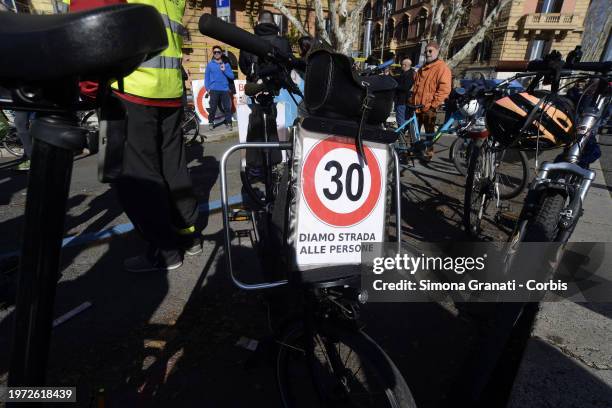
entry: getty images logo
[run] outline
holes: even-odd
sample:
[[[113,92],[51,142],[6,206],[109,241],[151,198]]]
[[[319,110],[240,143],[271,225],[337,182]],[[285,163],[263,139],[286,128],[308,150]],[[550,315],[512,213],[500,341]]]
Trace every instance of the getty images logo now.
[[[378,275],[390,270],[405,271],[413,275],[418,271],[451,271],[459,275],[466,272],[477,271],[482,271],[485,267],[486,253],[479,257],[456,257],[426,256],[422,254],[416,256],[411,254],[398,254],[393,257],[377,257],[373,259],[373,273]]]

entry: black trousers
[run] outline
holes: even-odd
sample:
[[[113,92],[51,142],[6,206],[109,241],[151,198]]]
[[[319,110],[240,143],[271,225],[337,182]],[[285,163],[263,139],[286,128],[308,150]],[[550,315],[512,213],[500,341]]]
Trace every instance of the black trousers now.
[[[220,104],[225,116],[224,123],[228,124],[232,124],[232,120],[231,101],[229,93],[226,91],[216,91],[212,90],[214,91],[209,91],[210,96],[210,100],[209,123],[213,124],[216,116],[216,112]]]
[[[139,233],[149,244],[149,254],[160,256],[168,265],[181,259],[180,240],[177,230],[194,225],[198,217],[197,202],[193,191],[191,178],[187,166],[180,125],[182,108],[166,108],[141,105],[122,100],[127,113],[125,142],[123,152],[123,165],[121,175],[113,184],[123,209]]]

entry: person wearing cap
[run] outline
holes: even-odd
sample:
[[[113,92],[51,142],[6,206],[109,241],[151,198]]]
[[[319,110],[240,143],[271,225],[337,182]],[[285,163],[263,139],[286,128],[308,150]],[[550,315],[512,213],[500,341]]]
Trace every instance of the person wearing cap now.
[[[212,48],[213,53],[213,57],[206,67],[205,78],[205,87],[210,96],[209,126],[209,130],[213,130],[216,112],[220,103],[225,115],[224,124],[229,131],[233,130],[232,125],[232,116],[230,94],[230,86],[229,81],[234,81],[234,75],[229,63],[225,61],[222,48],[216,45]]]
[[[258,22],[254,29],[254,34],[271,43],[277,50],[288,56],[292,56],[292,50],[288,39],[280,35],[280,30],[275,22],[273,14],[269,11],[263,9],[258,16]],[[245,75],[248,81],[256,82],[258,73],[261,68],[257,56],[247,52],[241,51],[239,58],[239,65],[240,69]]]
[[[449,95],[451,91],[452,81],[452,76],[451,71],[447,64],[439,58],[440,47],[436,41],[430,41],[425,48],[425,65],[418,70],[414,77],[414,83],[411,96],[409,102],[414,105],[423,105],[423,107],[417,111],[417,116],[419,123],[423,125],[426,133],[434,133],[436,116],[437,112]],[[434,153],[433,146],[426,148],[424,159],[430,161],[433,157]]]

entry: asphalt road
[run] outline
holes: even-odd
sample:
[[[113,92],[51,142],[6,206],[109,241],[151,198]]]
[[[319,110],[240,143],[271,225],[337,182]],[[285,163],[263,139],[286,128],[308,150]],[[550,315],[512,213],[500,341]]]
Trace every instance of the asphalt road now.
[[[207,407],[278,406],[269,343],[271,337],[267,295],[240,291],[231,285],[223,260],[221,221],[219,214],[202,214],[198,222],[204,233],[204,254],[187,258],[184,267],[171,273],[140,276],[126,274],[121,267],[123,259],[144,250],[144,244],[133,232],[87,246],[72,247],[64,251],[54,313],[59,316],[86,302],[91,302],[92,306],[53,330],[48,375],[48,384],[78,386],[79,406],[88,407],[102,387],[107,406],[202,406]],[[454,304],[412,303],[408,304],[369,304],[364,309],[365,330],[379,342],[398,366],[412,390],[419,407],[445,407],[444,399],[458,384],[465,386],[465,365],[479,343],[475,341],[485,328],[478,321],[479,312],[458,308]],[[409,242],[468,239],[460,225],[464,187],[463,178],[456,173],[447,159],[448,138],[438,146],[436,159],[428,166],[418,165],[403,172],[403,238]],[[109,187],[97,182],[95,158],[76,160],[65,235],[96,231],[127,222]],[[16,249],[22,222],[26,176],[3,168],[0,172],[0,253]],[[219,199],[218,162],[221,153],[235,141],[227,140],[189,148],[190,166],[196,192],[201,202]],[[6,376],[13,311],[10,282],[15,273],[5,272],[0,298],[0,380]],[[250,223],[234,223],[235,230],[245,230],[234,240],[236,267],[244,281],[255,282],[263,279],[248,238]],[[487,216],[483,239],[505,240],[508,227],[497,224],[492,214]],[[230,194],[238,194],[240,190],[236,159],[231,163]],[[255,353],[235,344],[243,337],[258,340],[260,345]],[[520,196],[506,212],[515,214],[520,208]]]

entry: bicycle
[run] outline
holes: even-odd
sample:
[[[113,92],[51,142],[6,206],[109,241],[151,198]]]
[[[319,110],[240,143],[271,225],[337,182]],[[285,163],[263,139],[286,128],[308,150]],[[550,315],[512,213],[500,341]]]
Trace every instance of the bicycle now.
[[[440,138],[444,134],[450,134],[455,132],[450,130],[456,122],[463,119],[463,115],[457,111],[453,113],[445,123],[433,134],[421,133],[420,128],[416,114],[416,110],[420,109],[424,105],[406,105],[407,108],[412,110],[412,116],[394,131],[398,134],[398,140],[394,146],[400,156],[405,162],[407,158],[417,156],[422,153],[425,149],[434,145]]]
[[[203,143],[204,139],[199,132],[199,121],[193,105],[189,104],[184,107],[183,116],[181,122],[181,126],[182,132],[184,139],[184,143],[188,145],[195,142],[198,143]]]
[[[482,108],[475,94],[476,87],[468,91],[461,87],[453,90],[446,104],[448,108],[453,110],[444,124],[433,134],[421,134],[416,112],[423,105],[407,105],[413,112],[411,117],[395,131],[401,135],[395,149],[403,156],[404,160],[409,157],[418,157],[425,149],[434,145],[443,134],[454,134],[456,138],[449,148],[449,159],[461,175],[466,176],[469,156],[470,139],[467,135],[468,130],[482,118]]]
[[[14,123],[14,114],[8,110],[2,110],[2,117],[0,120],[0,144],[7,152],[16,157],[21,158],[24,154],[23,146],[18,136]]]
[[[271,227],[278,226],[283,242],[286,237],[286,226],[292,222],[287,213],[295,211],[294,200],[305,200],[300,190],[310,188],[308,183],[301,184],[301,179],[313,180],[297,173],[305,171],[297,157],[307,162],[310,157],[320,157],[301,150],[304,143],[312,143],[306,139],[316,134],[315,127],[320,133],[335,134],[329,130],[338,123],[334,121],[318,121],[314,118],[308,117],[300,120],[292,130],[292,139],[288,142],[259,142],[234,145],[226,151],[220,161],[221,193],[226,263],[232,281],[239,288],[245,290],[257,290],[288,287],[290,298],[298,300],[299,313],[286,324],[277,338],[278,349],[275,360],[275,368],[281,403],[284,407],[309,406],[331,406],[414,407],[414,401],[408,387],[398,369],[382,349],[363,332],[359,316],[359,307],[365,300],[365,294],[359,290],[354,264],[337,265],[333,268],[315,268],[301,274],[292,270],[287,278],[268,283],[248,284],[241,281],[235,276],[233,267],[226,166],[229,157],[236,151],[249,148],[272,150],[285,150],[289,156],[276,192],[271,191],[273,182],[266,180],[267,198],[261,212],[278,221],[269,223]],[[205,13],[200,20],[200,31],[204,34],[251,53],[277,66],[281,84],[291,92],[295,91],[288,73],[292,61],[279,54],[270,43]],[[360,183],[351,183],[351,178],[362,180],[363,164],[353,163],[346,172],[348,180],[344,187],[340,178],[343,171],[341,164],[330,161],[325,167],[337,171],[333,177],[337,190],[327,189],[328,196],[335,197],[341,190],[356,199],[363,189]],[[276,263],[284,271],[288,270],[292,258],[298,255],[297,248],[281,244],[274,256]],[[397,238],[398,245],[401,236],[399,183],[395,183]],[[392,148],[395,166],[394,176],[399,182],[399,159]],[[264,246],[274,246],[273,237],[258,237]],[[348,149],[355,149],[354,142],[344,145]],[[329,143],[343,143],[341,137]],[[366,153],[371,148],[366,141]],[[385,193],[386,202],[392,197]],[[369,156],[368,163],[376,158]],[[301,228],[298,220],[297,231]]]
[[[506,62],[498,66],[498,70],[530,71],[534,77],[533,84],[546,79],[551,85],[551,92],[542,97],[538,106],[547,106],[554,103],[556,97],[561,89],[560,82],[561,78],[568,79],[589,80],[590,98],[581,98],[574,108],[573,125],[563,136],[566,143],[561,153],[551,162],[542,163],[535,178],[530,186],[517,223],[508,241],[508,265],[520,249],[520,242],[559,242],[561,251],[570,238],[584,210],[582,206],[596,174],[582,161],[587,144],[595,135],[609,106],[612,95],[612,62],[587,62],[571,61],[563,62],[558,54],[553,52],[544,61],[522,62]],[[536,107],[525,121],[525,127],[535,119]],[[587,71],[595,74],[575,74],[571,71]]]
[[[528,182],[530,173],[527,157],[523,151],[500,143],[490,133],[482,121],[479,126],[474,126],[467,135],[472,141],[470,145],[464,200],[463,224],[466,232],[474,238],[480,236],[482,219],[487,212],[490,204],[495,202],[495,209],[499,211],[503,209],[501,201],[517,197],[525,188]],[[503,86],[525,75],[518,75],[504,81],[492,89],[480,90],[480,95],[491,101],[491,99],[504,94]]]
[[[33,151],[28,181],[24,227],[15,311],[15,322],[9,368],[8,386],[44,386],[54,312],[55,292],[58,279],[60,257],[74,156],[87,146],[89,131],[80,127],[76,112],[101,107],[103,112],[107,107],[110,80],[128,75],[143,62],[160,53],[167,47],[167,36],[163,20],[153,7],[135,4],[122,4],[62,15],[28,15],[0,12],[0,51],[9,58],[0,67],[0,108],[37,112],[30,129],[33,140]],[[99,81],[100,87],[95,103],[80,101],[76,92],[78,78],[84,77]],[[46,53],[31,53],[32,49],[45,49]],[[92,44],[111,44],[92,48]]]

